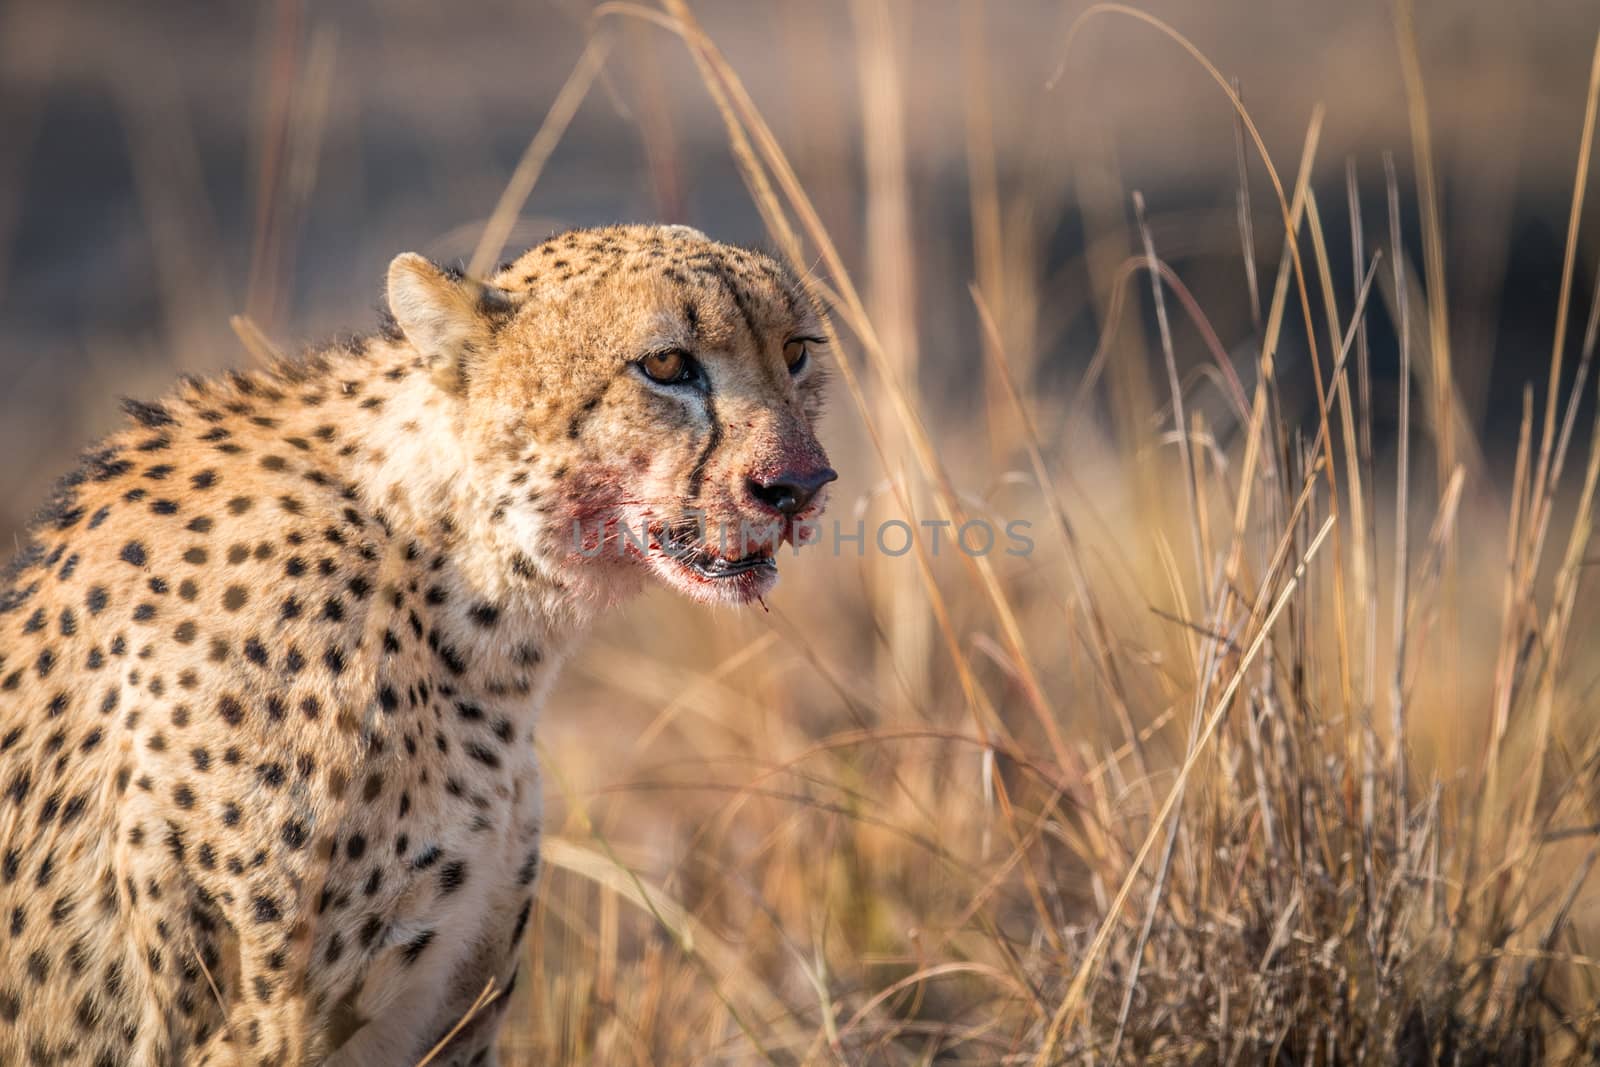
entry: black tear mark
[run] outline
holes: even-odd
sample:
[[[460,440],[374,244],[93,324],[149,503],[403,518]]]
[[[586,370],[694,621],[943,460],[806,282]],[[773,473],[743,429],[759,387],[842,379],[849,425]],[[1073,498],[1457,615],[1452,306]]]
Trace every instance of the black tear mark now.
[[[705,446],[690,473],[688,481],[688,496],[691,501],[698,499],[706,470],[712,455],[722,442],[723,428],[717,414],[714,395],[709,380],[705,383],[704,399],[706,412],[710,425],[710,429]]]

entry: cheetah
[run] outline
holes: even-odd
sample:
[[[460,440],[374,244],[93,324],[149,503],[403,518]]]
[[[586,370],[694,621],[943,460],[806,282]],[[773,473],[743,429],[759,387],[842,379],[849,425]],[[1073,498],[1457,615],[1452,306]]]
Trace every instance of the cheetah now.
[[[503,994],[454,1036],[436,1063],[490,1065],[529,918],[540,855],[540,782],[533,739],[538,712],[560,665],[598,615],[653,580],[704,603],[746,604],[771,590],[780,545],[801,543],[835,476],[814,429],[822,407],[824,314],[801,280],[774,259],[681,227],[619,226],[557,235],[480,282],[409,253],[391,262],[380,329],[266,368],[186,381],[156,403],[124,402],[129,423],[86,454],[33,521],[27,543],[0,581],[0,1064],[413,1064],[446,1035],[488,983]]]

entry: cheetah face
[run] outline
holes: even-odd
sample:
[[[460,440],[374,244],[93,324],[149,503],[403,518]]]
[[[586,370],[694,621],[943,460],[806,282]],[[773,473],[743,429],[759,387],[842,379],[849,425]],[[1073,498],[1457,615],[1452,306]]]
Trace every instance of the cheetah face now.
[[[825,335],[820,312],[799,283],[769,256],[716,243],[682,227],[617,227],[556,237],[502,269],[488,286],[453,279],[419,257],[400,257],[390,269],[390,302],[405,333],[434,364],[442,387],[463,397],[466,435],[486,500],[500,501],[521,550],[553,571],[582,574],[598,594],[613,597],[648,575],[699,601],[738,604],[760,598],[776,583],[780,547],[811,537],[835,473],[813,430],[821,408]]]

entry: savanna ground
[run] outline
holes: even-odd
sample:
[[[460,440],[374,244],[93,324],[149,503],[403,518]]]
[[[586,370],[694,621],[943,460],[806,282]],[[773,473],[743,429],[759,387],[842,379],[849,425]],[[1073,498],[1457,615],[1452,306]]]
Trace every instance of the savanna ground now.
[[[550,841],[529,974],[515,993],[504,1063],[1538,1063],[1600,1058],[1600,715],[1592,527],[1597,478],[1594,243],[1585,215],[1600,67],[1590,65],[1600,19],[1584,4],[1159,4],[907,3],[354,5],[329,12],[283,0],[246,17],[197,8],[136,19],[112,5],[0,6],[0,439],[6,528],[127,394],[366,321],[382,266],[403,246],[472,264],[564,225],[654,216],[771,246],[806,267],[835,312],[837,389],[825,437],[843,477],[828,520],[1029,520],[1034,552],[969,558],[925,534],[907,554],[803,552],[766,610],[714,613],[654,594],[606,625],[563,681],[544,718]]]

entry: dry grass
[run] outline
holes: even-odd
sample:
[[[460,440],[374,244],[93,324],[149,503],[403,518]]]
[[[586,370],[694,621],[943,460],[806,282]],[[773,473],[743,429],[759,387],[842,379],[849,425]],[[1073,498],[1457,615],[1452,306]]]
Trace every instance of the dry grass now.
[[[1453,405],[1437,217],[1425,218],[1426,290],[1405,257],[1395,176],[1375,222],[1351,182],[1356,277],[1335,278],[1310,184],[1321,118],[1314,116],[1294,183],[1279,179],[1243,104],[1217,71],[1218,99],[1238,106],[1252,176],[1267,172],[1280,221],[1247,392],[1217,346],[1237,429],[1231,443],[1187,397],[1206,381],[1180,375],[1180,325],[1215,336],[1157,246],[1138,195],[1100,356],[1147,284],[1162,372],[1111,370],[1145,416],[1135,425],[1072,419],[1020,377],[1006,312],[1050,301],[1007,245],[982,99],[966,114],[978,280],[970,313],[986,354],[983,422],[957,424],[920,399],[912,355],[924,341],[904,303],[916,261],[904,160],[894,158],[894,49],[881,4],[858,4],[862,85],[869,149],[864,292],[740,80],[679,0],[658,11],[604,4],[595,23],[644,18],[681,37],[725,121],[736,160],[774,241],[835,305],[848,431],[879,484],[855,503],[864,516],[1029,516],[1039,548],[1028,560],[934,558],[926,540],[908,557],[797,561],[787,582],[807,587],[766,616],[708,621],[653,602],[586,657],[555,720],[547,754],[564,816],[543,898],[538,983],[519,1001],[507,1059],[515,1063],[1577,1062],[1600,1053],[1592,892],[1599,755],[1582,600],[1600,439],[1574,430],[1595,339],[1591,320],[1577,383],[1566,387],[1557,343],[1542,427],[1529,406],[1510,490],[1489,486]],[[1403,341],[1393,453],[1376,454],[1368,319],[1380,293]],[[1283,407],[1277,391],[1280,338],[1300,318],[1317,397],[1307,419]],[[649,723],[633,740],[596,744],[597,732],[642,703]],[[1143,12],[1105,4],[1083,17],[1131,17],[1178,37]],[[1256,240],[1246,225],[1241,248],[1253,280]],[[1576,183],[1585,186],[1593,92]],[[1570,289],[1578,204],[1563,283]]]
[[[832,518],[1030,520],[1037,551],[1025,558],[937,553],[925,535],[907,556],[802,555],[769,611],[717,614],[654,596],[606,628],[563,680],[543,731],[551,830],[528,967],[512,998],[505,1064],[1582,1063],[1600,1056],[1600,900],[1588,880],[1600,850],[1600,741],[1590,569],[1600,436],[1592,426],[1594,304],[1571,369],[1574,271],[1600,79],[1600,52],[1586,101],[1550,369],[1528,389],[1509,482],[1461,409],[1428,113],[1408,3],[1397,4],[1396,31],[1423,218],[1406,220],[1394,166],[1382,203],[1365,202],[1349,162],[1350,273],[1336,275],[1332,207],[1314,196],[1324,113],[1310,114],[1297,169],[1281,173],[1238,90],[1174,29],[1133,7],[1097,4],[1068,27],[1061,54],[1070,75],[1084,26],[1111,23],[1209,74],[1237,126],[1239,178],[1231,305],[1208,320],[1198,285],[1161,258],[1167,245],[1216,240],[1217,226],[1154,211],[1107,166],[1061,187],[1057,145],[998,161],[985,6],[961,0],[962,126],[974,281],[929,255],[906,143],[905,10],[874,0],[852,4],[865,183],[825,152],[798,174],[742,81],[682,0],[602,4],[589,17],[594,35],[486,224],[471,231],[472,263],[491,263],[538,196],[536,181],[592,85],[634,110],[658,189],[678,189],[682,156],[658,71],[688,59],[725,126],[733,159],[770,237],[835,309],[840,396],[826,437],[846,480]],[[280,152],[305,156],[330,60],[322,57],[276,115]],[[1045,357],[1080,313],[1099,323],[1085,375],[1053,387]],[[1041,246],[1068,204],[1084,218],[1084,248],[1061,266]],[[959,323],[971,344],[931,331],[913,296],[933,284],[950,296],[937,321]],[[264,185],[263,219],[297,211],[307,191]],[[954,396],[926,386],[923,366],[962,368]],[[239,319],[247,349],[270,350],[268,337]],[[1410,226],[1423,232],[1420,266],[1399,237]]]

